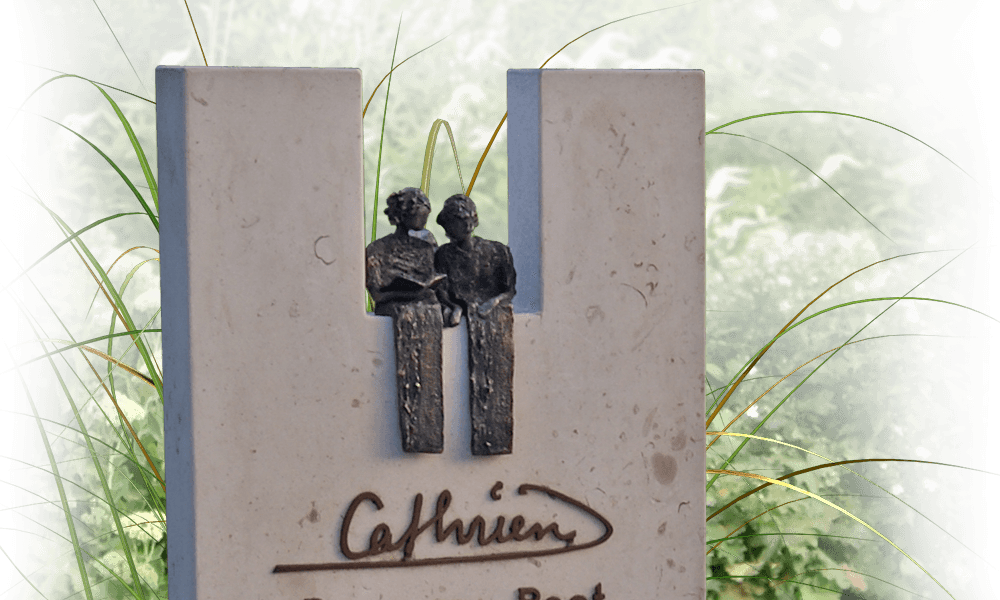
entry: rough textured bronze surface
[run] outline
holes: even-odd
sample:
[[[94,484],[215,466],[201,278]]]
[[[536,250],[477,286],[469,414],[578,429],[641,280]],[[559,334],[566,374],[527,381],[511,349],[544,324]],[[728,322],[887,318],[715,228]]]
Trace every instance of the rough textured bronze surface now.
[[[468,319],[469,342],[468,347],[470,382],[470,404],[472,428],[471,449],[473,455],[510,454],[513,449],[513,376],[514,360],[513,337],[513,313],[510,305],[502,305],[495,308],[484,317],[477,314],[470,315]]]
[[[395,305],[393,309],[393,322],[396,362],[396,384],[402,447],[405,452],[418,453],[442,453],[444,443],[444,421],[442,375],[442,317],[438,303],[419,302]]]
[[[438,304],[434,291],[427,286],[436,284],[433,259],[435,246],[412,235],[399,236],[393,234],[374,241],[366,249],[366,284],[375,300],[375,314],[386,316],[392,316],[391,306],[415,302]]]
[[[418,188],[406,188],[389,196],[385,212],[396,229],[394,233],[374,241],[366,249],[366,286],[375,303],[375,314],[393,317],[398,412],[403,451],[413,453],[441,453],[443,448],[442,317],[435,290],[444,278],[435,272],[434,259],[436,242],[432,234],[424,228],[430,211],[430,202]]]
[[[446,325],[457,325],[463,313],[467,318],[469,339],[470,405],[472,428],[471,450],[473,455],[511,454],[513,449],[513,370],[514,366],[513,315],[510,302],[515,294],[516,276],[509,247],[499,242],[472,237],[472,232],[479,223],[475,203],[465,195],[457,194],[447,199],[436,221],[444,227],[451,242],[440,247],[435,254],[435,269],[448,277],[438,293]]]

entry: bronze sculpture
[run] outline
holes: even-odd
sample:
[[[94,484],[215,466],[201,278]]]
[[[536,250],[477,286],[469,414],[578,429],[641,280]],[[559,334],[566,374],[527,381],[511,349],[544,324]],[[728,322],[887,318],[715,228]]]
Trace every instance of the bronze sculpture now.
[[[472,455],[508,454],[512,452],[513,430],[513,315],[510,303],[515,293],[516,276],[509,247],[499,242],[473,237],[472,232],[479,223],[475,203],[464,194],[456,194],[447,199],[437,219],[451,241],[438,249],[435,254],[435,270],[448,276],[438,292],[446,325],[455,327],[464,313],[468,327],[468,353],[470,380],[470,406],[472,422]]]
[[[447,199],[437,219],[451,241],[438,249],[434,236],[425,229],[431,203],[419,188],[406,188],[389,196],[385,212],[396,232],[374,241],[366,249],[366,286],[375,303],[375,314],[393,317],[397,397],[402,444],[404,452],[438,453],[443,452],[442,327],[459,325],[462,315],[467,319],[472,432],[471,451],[474,456],[512,453],[513,429],[513,315],[510,303],[515,293],[516,276],[509,247],[501,243],[475,237],[471,234],[479,222],[475,202],[460,193]]]
[[[403,451],[414,453],[439,453],[443,451],[443,405],[441,351],[442,337],[442,315],[434,288],[445,278],[434,270],[434,252],[437,244],[432,234],[424,228],[430,212],[430,202],[419,188],[406,188],[389,196],[385,213],[396,230],[391,234],[372,242],[366,249],[366,286],[375,303],[375,315],[392,316],[395,345],[397,398]]]

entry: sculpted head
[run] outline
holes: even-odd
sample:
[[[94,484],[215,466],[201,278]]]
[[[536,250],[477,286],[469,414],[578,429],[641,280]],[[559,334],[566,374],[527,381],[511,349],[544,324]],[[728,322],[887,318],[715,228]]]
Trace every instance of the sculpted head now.
[[[449,239],[454,240],[468,239],[479,222],[475,203],[467,196],[463,194],[457,194],[450,197],[445,201],[444,206],[436,219],[437,223],[443,227]]]
[[[408,187],[392,194],[386,200],[387,206],[384,211],[391,225],[411,230],[422,230],[425,226],[431,209],[429,200],[420,188]]]

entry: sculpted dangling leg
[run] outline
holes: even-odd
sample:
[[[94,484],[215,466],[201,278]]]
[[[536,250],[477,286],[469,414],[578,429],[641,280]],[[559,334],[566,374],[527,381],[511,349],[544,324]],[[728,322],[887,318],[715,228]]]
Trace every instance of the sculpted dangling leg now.
[[[472,428],[471,450],[473,455],[512,454],[513,436],[513,313],[509,304],[495,307],[485,316],[476,315],[468,317],[470,389],[470,404]]]
[[[450,241],[435,252],[435,270],[448,276],[444,285],[449,297],[442,299],[452,317],[448,325],[457,324],[461,312],[467,317],[469,340],[470,404],[472,424],[471,450],[473,455],[511,454],[513,439],[513,316],[510,302],[515,293],[515,274],[510,250],[504,244],[471,236],[479,219],[474,202],[466,196],[459,194],[447,199],[436,221],[443,226]]]
[[[444,426],[442,374],[442,317],[439,305],[418,303],[397,306],[393,321],[396,362],[396,381],[399,418],[403,451],[413,453],[441,453],[443,449]]]

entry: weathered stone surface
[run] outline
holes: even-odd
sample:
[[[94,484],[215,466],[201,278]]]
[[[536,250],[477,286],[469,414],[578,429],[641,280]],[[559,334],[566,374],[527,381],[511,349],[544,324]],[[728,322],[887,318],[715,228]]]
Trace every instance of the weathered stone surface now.
[[[515,600],[519,589],[539,590],[541,598],[605,595],[609,598],[704,598],[704,73],[688,71],[519,71],[509,73],[510,246],[519,278],[514,315],[514,454],[486,457],[472,455],[466,323],[442,332],[444,452],[412,455],[401,450],[392,319],[364,313],[361,74],[354,70],[184,68],[157,70],[157,110],[161,219],[167,504],[171,596],[192,600],[261,598],[454,599]],[[570,544],[548,535],[481,546],[475,536],[461,545],[454,531],[439,543],[433,525],[412,539],[409,562],[545,548],[561,553],[513,560],[387,568],[369,563],[403,564],[407,531],[419,497],[419,524],[431,522],[439,501],[448,503],[443,525],[461,518],[466,530],[482,516],[487,539],[498,517],[524,516],[525,524],[557,522],[562,533],[577,531]],[[381,568],[274,572],[277,566],[363,565]],[[393,533],[377,554],[352,560],[342,549],[364,554],[387,528]],[[353,502],[357,507],[345,536],[344,521]]]

